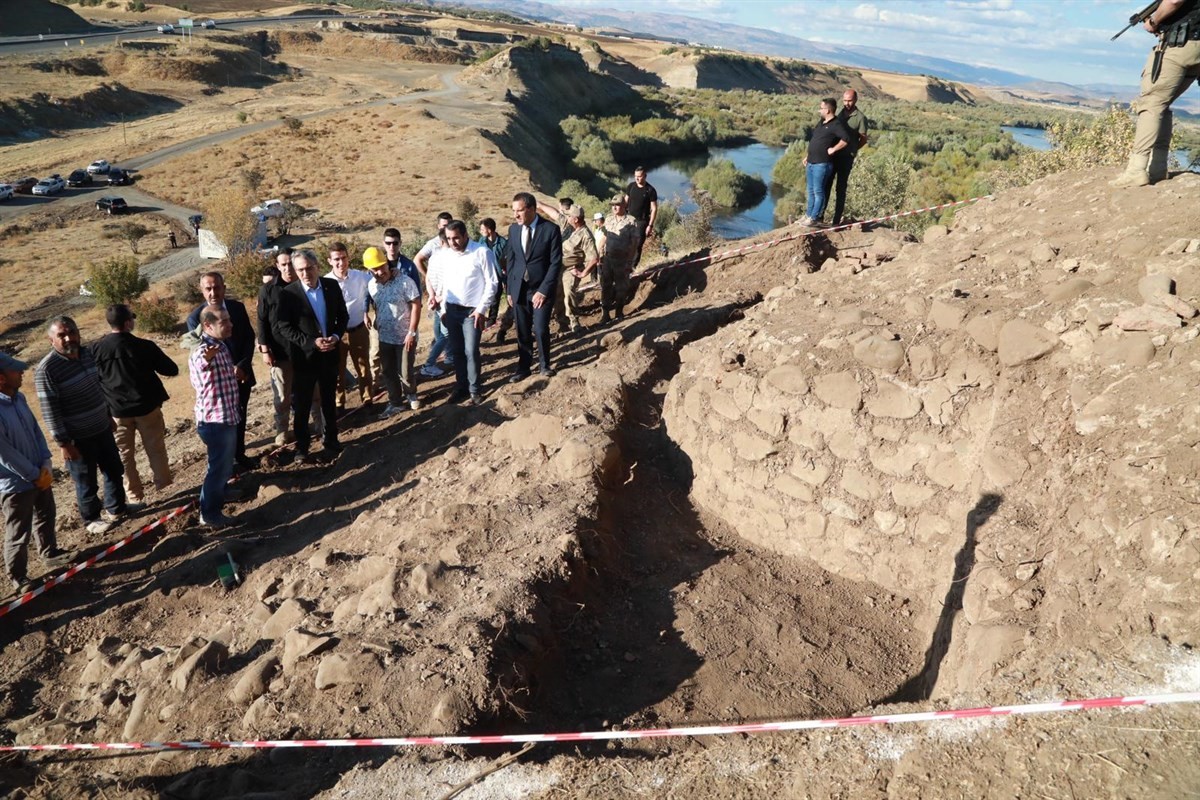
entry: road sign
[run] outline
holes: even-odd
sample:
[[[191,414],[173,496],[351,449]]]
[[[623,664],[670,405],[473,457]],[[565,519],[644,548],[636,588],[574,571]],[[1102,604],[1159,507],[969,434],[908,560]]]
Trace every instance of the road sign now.
[[[194,23],[193,19],[189,18],[180,18],[178,22],[178,27],[182,28],[189,29],[194,27]]]

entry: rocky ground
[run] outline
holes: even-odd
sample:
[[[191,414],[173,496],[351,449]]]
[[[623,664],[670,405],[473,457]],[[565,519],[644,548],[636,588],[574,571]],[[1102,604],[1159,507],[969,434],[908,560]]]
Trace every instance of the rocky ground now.
[[[1091,173],[1060,175],[963,211],[952,230],[932,229],[920,244],[884,230],[813,236],[708,267],[668,271],[642,284],[628,320],[558,343],[559,376],[506,385],[512,345],[487,344],[487,403],[477,409],[445,406],[446,379],[425,386],[427,407],[397,422],[376,422],[365,410],[347,418],[346,453],[330,466],[269,465],[245,479],[237,530],[205,535],[187,517],[0,621],[4,727],[14,742],[401,735],[427,733],[570,730],[826,716],[1200,688],[1196,614],[1194,328],[1197,177],[1117,194]],[[1200,786],[1194,706],[883,729],[571,747],[544,745],[467,789],[463,797],[1183,796]],[[433,749],[395,753],[364,750],[5,758],[0,774],[11,796],[362,797],[383,791],[437,798],[486,769],[496,750]],[[160,514],[182,501],[201,476],[199,441],[185,429],[170,438],[182,489],[152,510]],[[265,450],[270,409],[260,392],[252,407],[252,434]],[[226,592],[215,570],[231,556],[246,580]]]

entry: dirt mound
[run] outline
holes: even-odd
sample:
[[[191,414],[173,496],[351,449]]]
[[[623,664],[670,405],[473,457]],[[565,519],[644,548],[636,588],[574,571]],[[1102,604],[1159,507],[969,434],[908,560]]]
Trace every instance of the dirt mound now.
[[[179,102],[163,95],[134,90],[119,82],[105,82],[96,87],[72,96],[62,97],[36,91],[27,98],[12,98],[0,102],[0,137],[11,138],[26,136],[31,132],[51,130],[67,130],[87,126],[98,122],[119,119],[122,114],[133,116],[150,112],[165,112],[181,107]]]
[[[888,95],[904,100],[914,102],[960,103],[975,105],[988,96],[981,97],[972,89],[964,85],[925,75],[910,75],[869,70],[863,70],[862,74],[865,79]]]
[[[270,38],[274,51],[282,54],[293,53],[324,55],[333,57],[380,58],[438,64],[452,64],[467,63],[471,53],[456,50],[457,43],[447,40],[440,43],[446,46],[404,44],[398,41],[395,35],[345,32],[327,32],[278,30],[271,32]]]
[[[108,70],[100,58],[94,57],[78,57],[49,61],[41,61],[30,63],[30,68],[41,72],[66,74],[75,76],[98,77],[108,75]]]

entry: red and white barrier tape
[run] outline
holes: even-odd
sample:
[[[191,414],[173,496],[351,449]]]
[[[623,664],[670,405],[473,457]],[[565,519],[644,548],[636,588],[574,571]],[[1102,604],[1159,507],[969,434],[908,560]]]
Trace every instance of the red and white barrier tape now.
[[[472,745],[500,745],[551,742],[575,742],[767,733],[791,731],[940,721],[944,720],[1041,714],[1113,708],[1138,707],[1200,702],[1200,691],[1166,694],[1057,701],[1017,705],[855,717],[669,728],[555,733],[468,736],[458,735],[415,737],[278,740],[127,742],[13,745],[0,746],[0,752],[77,751],[121,750],[128,751],[307,748],[348,747],[352,748]]]
[[[198,501],[192,500],[165,515],[124,538],[114,543],[83,561],[74,565],[62,573],[0,607],[0,617],[30,602],[52,588],[68,580],[84,570],[91,567],[150,532],[162,526],[167,522],[185,513],[195,506]],[[339,421],[356,413],[365,406],[361,405],[337,417]],[[290,447],[285,444],[269,454],[275,455]],[[238,480],[236,475],[231,482]]]
[[[114,543],[83,561],[74,565],[64,572],[36,587],[0,608],[0,617],[28,603],[48,590],[70,579],[80,572],[93,566],[124,547],[163,525],[168,521],[186,512],[194,505],[196,501],[191,501],[155,521],[143,527],[121,540]]]
[[[659,272],[682,267],[717,262],[739,255],[774,246],[778,244],[820,234],[825,234],[849,229],[856,226],[880,223],[902,218],[964,205],[994,198],[991,194],[968,199],[907,211],[872,219],[847,223],[842,225],[803,231],[787,235],[780,238],[714,254],[649,268],[631,275],[631,279],[641,279]]]

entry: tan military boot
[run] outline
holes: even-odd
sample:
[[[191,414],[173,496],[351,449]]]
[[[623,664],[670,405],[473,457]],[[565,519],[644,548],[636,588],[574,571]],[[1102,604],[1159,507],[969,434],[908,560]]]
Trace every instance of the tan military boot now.
[[[1148,179],[1151,184],[1168,179],[1168,164],[1170,151],[1166,148],[1160,148],[1156,147],[1151,152],[1150,159],[1148,165]]]
[[[1148,172],[1149,155],[1135,153],[1130,155],[1126,168],[1117,178],[1110,182],[1110,187],[1123,188],[1145,186],[1150,183]]]

